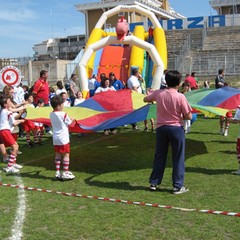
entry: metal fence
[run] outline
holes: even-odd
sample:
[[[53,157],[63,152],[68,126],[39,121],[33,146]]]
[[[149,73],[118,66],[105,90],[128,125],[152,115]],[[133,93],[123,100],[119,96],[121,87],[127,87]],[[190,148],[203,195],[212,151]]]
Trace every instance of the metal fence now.
[[[240,53],[227,53],[229,54],[215,55],[197,56],[191,57],[187,56],[183,57],[182,56],[178,56],[175,58],[169,58],[168,61],[168,68],[171,69],[175,69],[182,73],[184,75],[188,73],[190,73],[194,71],[197,75],[203,77],[201,78],[206,78],[211,77],[217,74],[219,69],[224,69],[227,76],[238,81],[240,80]]]

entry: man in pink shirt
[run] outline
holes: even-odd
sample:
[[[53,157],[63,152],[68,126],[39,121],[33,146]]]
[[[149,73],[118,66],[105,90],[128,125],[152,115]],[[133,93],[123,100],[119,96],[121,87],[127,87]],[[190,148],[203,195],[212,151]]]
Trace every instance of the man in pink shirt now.
[[[144,98],[144,102],[151,102],[156,101],[157,107],[156,141],[155,158],[153,165],[153,169],[150,178],[150,190],[155,191],[157,190],[157,185],[161,184],[166,164],[169,143],[171,143],[172,149],[172,154],[173,170],[172,174],[173,186],[173,194],[180,194],[188,191],[188,189],[184,187],[185,163],[185,135],[183,127],[183,120],[191,120],[192,116],[192,110],[185,96],[177,91],[181,82],[181,74],[176,71],[168,71],[165,76],[167,85],[168,87],[164,89],[155,91]]]

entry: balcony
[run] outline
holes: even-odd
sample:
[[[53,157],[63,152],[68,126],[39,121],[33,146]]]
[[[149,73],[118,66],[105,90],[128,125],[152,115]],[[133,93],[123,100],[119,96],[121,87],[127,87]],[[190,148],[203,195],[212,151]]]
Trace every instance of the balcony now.
[[[240,0],[213,0],[209,1],[210,4],[213,8],[225,6],[231,6],[240,4]]]
[[[80,4],[75,5],[76,9],[84,14],[86,10],[104,9],[113,8],[119,5],[138,5],[143,7],[155,13],[156,14],[163,16],[169,19],[182,18],[184,17],[174,12],[168,12],[165,10],[161,8],[162,4],[162,2],[155,0],[104,0],[100,1],[94,0],[90,0],[88,1],[82,0]]]

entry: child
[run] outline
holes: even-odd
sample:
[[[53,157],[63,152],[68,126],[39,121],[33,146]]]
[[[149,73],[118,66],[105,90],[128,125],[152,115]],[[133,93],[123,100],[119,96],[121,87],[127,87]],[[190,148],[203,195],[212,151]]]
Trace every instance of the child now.
[[[49,102],[50,100],[50,99],[56,95],[56,93],[54,87],[50,86],[49,89]]]
[[[63,87],[63,85],[62,81],[57,81],[56,86],[57,84],[57,88],[58,87],[56,91],[56,95],[59,95],[63,92],[67,93],[66,89]]]
[[[38,122],[34,122],[34,127],[35,125],[34,132],[34,145],[42,145],[42,137],[44,133],[44,127],[43,123]],[[39,99],[37,103],[36,109],[37,108],[44,107],[44,101],[43,99]]]
[[[191,129],[191,120],[184,120],[184,130],[186,134],[190,133]],[[182,85],[181,93],[184,94],[190,91],[191,91],[190,86],[190,84],[186,82],[185,81]]]
[[[209,81],[204,81],[204,88],[209,89],[210,88],[210,84]]]
[[[60,94],[61,98],[62,96],[63,102],[64,107],[71,107],[71,103],[68,99],[68,97],[67,93],[63,92],[61,93]]]
[[[51,105],[54,111],[50,113],[50,120],[52,125],[53,131],[53,142],[55,154],[55,159],[56,171],[55,178],[58,179],[67,180],[71,180],[75,178],[75,176],[69,171],[69,165],[70,143],[68,127],[70,125],[74,122],[74,120],[69,118],[69,117],[63,110],[64,107],[63,100],[60,94],[51,99]],[[61,175],[60,168],[61,163],[62,161],[63,171]]]
[[[154,119],[152,118],[150,118],[151,127],[151,131],[155,133],[155,126]],[[149,130],[148,125],[148,120],[144,120],[144,132],[148,132],[148,128]],[[151,88],[148,88],[147,90],[147,94],[148,94],[152,91]]]
[[[166,74],[166,80],[168,87],[164,89],[155,91],[144,98],[144,102],[151,102],[156,101],[157,109],[157,117],[156,140],[155,157],[153,165],[153,169],[149,181],[151,191],[157,191],[157,184],[161,184],[166,164],[169,145],[171,142],[172,150],[172,159],[173,167],[172,176],[173,194],[181,194],[186,192],[189,190],[184,187],[185,163],[185,136],[183,128],[183,119],[190,120],[192,117],[191,108],[186,98],[183,94],[177,92],[181,81],[181,74],[177,71],[168,71]]]
[[[26,133],[26,136],[27,146],[30,148],[34,147],[34,145],[30,138],[31,133],[31,131],[34,137],[35,131],[34,133],[35,126],[33,121],[29,120],[25,120],[25,122],[23,124],[23,128]],[[34,98],[33,100],[33,95],[30,93],[25,93],[24,98],[26,102],[26,107],[29,108],[35,108],[34,103],[33,105]],[[23,119],[26,118],[27,112],[26,110],[21,116]]]
[[[6,168],[4,168],[4,171],[8,173],[18,173],[22,166],[18,164],[16,164],[16,160],[18,149],[19,148],[17,143],[10,131],[12,126],[15,126],[25,121],[23,120],[15,120],[11,111],[8,110],[12,107],[12,103],[9,97],[2,97],[0,100],[1,111],[0,116],[0,137],[1,141],[0,143],[3,143],[5,147],[11,147],[12,151],[9,157],[8,164]]]
[[[83,95],[81,91],[78,91],[76,95],[76,99],[74,101],[74,106],[78,105],[79,104],[80,104],[86,100],[83,98]]]
[[[229,122],[236,124],[236,123],[240,123],[240,105],[239,105],[234,116],[234,118],[232,118],[231,114],[228,112],[226,115],[227,118]],[[240,175],[240,133],[239,133],[236,143],[236,151],[238,163],[239,167],[237,171],[233,172],[235,174]]]
[[[228,132],[230,123],[228,119],[229,118],[223,117],[225,116],[220,116],[219,124],[220,126],[220,134],[224,136],[228,136]]]

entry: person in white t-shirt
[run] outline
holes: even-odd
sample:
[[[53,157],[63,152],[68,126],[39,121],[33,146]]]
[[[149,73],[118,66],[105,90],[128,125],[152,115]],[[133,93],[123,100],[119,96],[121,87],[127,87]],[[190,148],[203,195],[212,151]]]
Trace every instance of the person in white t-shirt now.
[[[94,73],[90,79],[89,78],[88,85],[90,97],[94,96],[96,90],[100,85],[101,84],[97,81],[96,76]]]
[[[97,88],[95,92],[95,94],[102,92],[112,91],[116,91],[114,87],[110,85],[110,81],[109,78],[105,77],[101,80],[101,84],[100,87]]]
[[[77,94],[77,96],[74,102],[74,106],[78,105],[85,101],[85,98],[84,100],[83,95],[81,91],[78,91]]]
[[[101,86],[97,88],[97,91],[96,89],[95,94],[97,94],[101,92],[114,91],[116,91],[116,89],[112,86],[111,85],[109,78],[108,78],[104,75],[102,75],[101,78]],[[109,135],[109,133],[116,134],[116,132],[114,128],[110,129],[105,129],[104,131],[104,135]]]
[[[17,154],[18,152],[19,146],[11,132],[12,127],[24,122],[24,120],[15,120],[12,111],[10,111],[12,104],[11,99],[8,97],[1,97],[0,100],[1,111],[0,116],[0,144],[4,144],[5,148],[10,147],[12,148],[12,151],[9,157],[7,167],[3,168],[4,171],[8,173],[18,173],[22,166],[16,163]],[[4,155],[6,155],[5,152]]]
[[[56,179],[67,180],[71,180],[75,178],[75,176],[69,171],[70,155],[70,140],[68,126],[72,124],[75,120],[70,118],[67,113],[63,112],[64,104],[63,99],[60,94],[51,99],[51,105],[54,111],[50,113],[50,119],[53,131],[53,142],[55,154],[55,160],[56,172],[55,177]],[[62,174],[60,171],[61,165],[62,163],[63,171]]]
[[[139,78],[140,74],[138,70],[139,69],[134,68],[132,71],[132,75],[130,77],[127,81],[127,88],[128,88],[139,93],[142,93],[142,90],[141,85],[139,81]],[[136,123],[131,123],[132,127],[134,130],[138,130],[139,129]]]
[[[63,92],[59,95],[62,97],[63,101],[64,107],[71,107],[71,101],[69,101],[67,93]]]
[[[139,72],[135,67],[132,71],[132,75],[130,77],[127,82],[127,87],[130,89],[135,91],[139,93],[142,93],[142,90],[141,85],[139,81],[139,77],[140,73]]]
[[[22,104],[24,101],[24,91],[20,83],[17,87],[14,87],[13,99],[16,104]]]
[[[66,89],[63,87],[63,85],[62,81],[57,81],[56,85],[57,85],[58,88],[57,89],[55,93],[57,94],[55,95],[58,95],[62,93],[63,92],[67,93]]]

